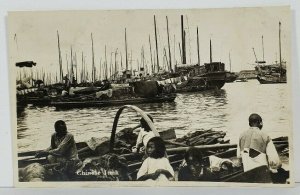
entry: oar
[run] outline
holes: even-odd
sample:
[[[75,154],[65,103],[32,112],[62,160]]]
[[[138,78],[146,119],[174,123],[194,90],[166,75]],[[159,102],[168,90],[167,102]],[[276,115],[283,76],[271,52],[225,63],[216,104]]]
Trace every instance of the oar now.
[[[237,144],[216,144],[214,145],[204,145],[194,146],[194,148],[197,148],[203,150],[208,149],[212,150],[210,149],[221,149],[236,148],[237,146]],[[177,148],[171,148],[167,149],[167,153],[178,152],[184,152],[190,147],[179,147]]]

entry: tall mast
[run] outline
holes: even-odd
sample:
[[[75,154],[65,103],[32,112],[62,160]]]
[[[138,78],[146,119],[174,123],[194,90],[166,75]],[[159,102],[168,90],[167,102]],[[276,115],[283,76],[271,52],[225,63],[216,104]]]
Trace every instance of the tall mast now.
[[[198,25],[197,27],[197,48],[198,62],[199,67],[200,65],[200,58],[199,45],[199,40],[198,29]]]
[[[126,62],[126,71],[128,68],[128,60],[127,47],[127,40],[126,27],[125,30],[125,48]]]
[[[183,15],[181,15],[181,27],[182,43],[182,64],[186,64],[186,58],[185,43],[185,35],[184,26]]]
[[[174,44],[173,51],[174,61],[173,61],[176,67],[177,63],[176,58],[176,52],[175,54],[176,48],[175,50],[176,46],[176,42],[175,35],[174,33],[174,41],[173,39]],[[174,73],[176,71],[174,67]]]
[[[231,73],[231,56],[229,51],[229,59],[230,71]]]
[[[70,78],[72,85],[73,83],[72,84],[73,81],[73,77],[74,73],[73,68],[73,59],[72,46],[71,47],[71,63],[70,61],[71,65],[71,73]]]
[[[212,49],[211,38],[210,41],[210,63],[212,63]]]
[[[93,39],[93,34],[91,33],[92,48],[92,82],[96,81],[95,80],[95,70],[94,67],[95,69],[94,60],[94,54]]]
[[[149,39],[150,53],[151,67],[152,75],[154,73],[154,69],[152,55],[152,49],[151,44],[150,33],[149,35]]]
[[[145,63],[144,52],[144,48],[142,44],[141,53],[141,62],[143,70],[144,72],[145,70]]]
[[[168,22],[168,18],[166,15],[167,29],[168,43],[169,57],[169,61],[170,71],[172,71],[172,67],[171,56],[170,45],[169,30]]]
[[[107,58],[106,45],[105,46],[105,78],[107,81],[108,75],[108,71],[107,62]]]
[[[101,74],[102,70],[101,66],[102,58],[100,58],[99,69],[99,81],[103,80],[102,79]]]
[[[179,49],[181,61],[182,63],[183,59],[182,54],[181,47],[180,43],[178,43],[179,45]]]
[[[262,50],[263,60],[261,61],[264,61],[264,47],[263,34],[262,37]]]
[[[279,22],[279,56],[280,70],[280,74],[282,74],[282,64],[281,49],[281,22]]]
[[[75,62],[76,66],[75,67],[75,73],[76,71],[75,76],[76,74],[75,78],[77,83],[77,55],[75,51]]]
[[[114,76],[115,81],[117,78],[117,71],[118,73],[117,68],[117,59],[118,47],[115,51],[115,66],[114,70],[115,68],[114,72],[115,70]]]
[[[82,54],[82,63],[81,76],[81,82],[83,82],[84,78],[84,69],[83,56],[83,51]]]
[[[59,58],[59,63],[60,77],[60,81],[62,82],[63,81],[63,77],[62,64],[62,60],[60,46],[60,42],[58,30],[57,31],[58,46]]]
[[[157,72],[159,72],[159,65],[158,50],[157,35],[156,23],[156,19],[154,14],[154,22],[155,36],[156,50],[156,57],[157,61],[156,59],[157,63]]]

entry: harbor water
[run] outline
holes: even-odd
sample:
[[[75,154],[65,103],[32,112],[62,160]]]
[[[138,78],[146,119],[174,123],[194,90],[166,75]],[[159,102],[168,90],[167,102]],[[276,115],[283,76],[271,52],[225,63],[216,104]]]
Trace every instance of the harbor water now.
[[[170,129],[174,129],[178,138],[189,132],[212,129],[226,131],[226,139],[230,139],[230,143],[236,143],[241,132],[247,130],[248,126],[248,118],[251,113],[257,113],[261,115],[263,119],[263,130],[273,138],[281,136],[288,136],[292,130],[291,123],[291,101],[289,97],[287,84],[262,85],[256,80],[250,80],[247,82],[242,82],[226,83],[224,87],[220,90],[214,90],[201,92],[177,94],[176,102],[168,103],[162,103],[142,104],[136,105],[140,108],[153,116],[156,127],[159,131]],[[85,141],[93,137],[97,137],[110,136],[114,117],[119,107],[90,108],[62,110],[57,110],[53,107],[35,107],[28,105],[22,113],[18,115],[17,124],[18,152],[44,149],[50,146],[50,141],[51,135],[54,131],[54,123],[58,120],[63,120],[67,123],[68,131],[74,135],[76,142]],[[140,116],[135,112],[130,110],[124,110],[119,121],[118,129],[129,127],[133,127],[139,124],[139,120]]]

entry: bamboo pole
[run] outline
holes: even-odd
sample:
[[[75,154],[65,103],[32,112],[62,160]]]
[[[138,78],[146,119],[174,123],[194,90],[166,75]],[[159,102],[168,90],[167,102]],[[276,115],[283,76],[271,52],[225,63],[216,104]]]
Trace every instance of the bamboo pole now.
[[[192,146],[195,148],[203,150],[212,149],[221,149],[236,148],[237,146],[237,144],[217,144],[213,145],[206,145]],[[190,148],[188,147],[176,147],[178,148],[173,148],[167,149],[167,152],[170,153],[179,152],[183,152]]]

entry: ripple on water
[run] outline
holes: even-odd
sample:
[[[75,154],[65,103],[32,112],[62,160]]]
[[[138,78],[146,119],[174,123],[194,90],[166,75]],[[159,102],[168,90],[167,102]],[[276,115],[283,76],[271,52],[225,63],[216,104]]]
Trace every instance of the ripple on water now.
[[[160,103],[144,104],[136,105],[147,113],[152,115],[157,129],[161,131],[174,128],[178,138],[191,131],[212,129],[226,131],[227,133],[226,138],[236,141],[240,133],[248,128],[248,117],[253,112],[260,113],[264,121],[264,126],[263,130],[275,137],[288,135],[291,130],[289,125],[291,118],[289,114],[290,108],[289,100],[287,95],[286,85],[260,85],[255,79],[248,82],[242,83],[233,83],[227,84],[220,90],[214,90],[197,93],[187,93],[179,94],[173,103]],[[113,121],[116,113],[119,107],[89,108],[82,109],[58,110],[52,107],[35,107],[29,106],[19,115],[17,120],[18,144],[20,151],[35,150],[48,147],[50,143],[50,137],[54,130],[54,122],[61,119],[66,121],[69,131],[74,134],[76,141],[85,141],[92,137],[110,136]],[[118,129],[126,127],[133,127],[139,124],[140,117],[135,111],[124,110],[119,120]]]

